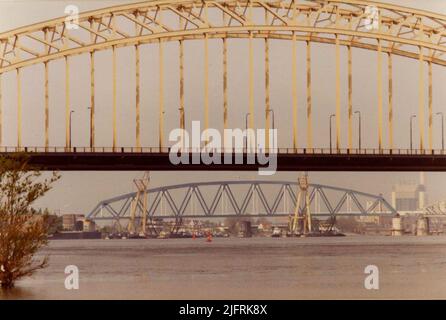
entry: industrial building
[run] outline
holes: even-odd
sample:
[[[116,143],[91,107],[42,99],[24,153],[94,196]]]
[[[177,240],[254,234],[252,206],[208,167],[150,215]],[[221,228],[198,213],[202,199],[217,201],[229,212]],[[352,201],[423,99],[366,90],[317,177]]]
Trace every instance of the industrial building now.
[[[425,183],[425,176],[424,172],[420,173],[420,178],[419,183],[413,182],[402,182],[397,184],[393,186],[392,195],[392,205],[397,211],[402,213],[409,212],[414,212],[421,211],[426,206],[427,202],[427,197]]]
[[[64,231],[79,231],[92,232],[96,230],[96,225],[93,221],[86,219],[84,215],[82,214],[64,214],[62,217],[62,226]]]

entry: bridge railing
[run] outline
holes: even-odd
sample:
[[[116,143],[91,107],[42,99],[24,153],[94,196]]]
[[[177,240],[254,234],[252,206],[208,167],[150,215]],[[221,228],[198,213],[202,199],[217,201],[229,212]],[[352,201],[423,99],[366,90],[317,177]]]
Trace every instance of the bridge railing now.
[[[446,155],[446,150],[436,149],[432,150],[410,149],[375,149],[367,148],[357,149],[313,148],[277,148],[275,152],[272,148],[269,153],[276,152],[280,154],[290,154],[329,155],[346,155],[350,154],[355,155]],[[169,147],[85,147],[73,147],[69,148],[65,147],[0,147],[0,153],[6,154],[11,153],[87,153],[127,153],[131,154],[144,153],[169,153],[172,149]],[[206,149],[194,148],[185,148],[181,152],[190,153],[201,153],[204,149],[206,152],[221,153],[228,152],[228,149],[224,149],[210,148]],[[239,154],[254,153],[246,149],[236,149],[232,148],[229,153]],[[259,152],[265,152],[265,150],[260,149]]]

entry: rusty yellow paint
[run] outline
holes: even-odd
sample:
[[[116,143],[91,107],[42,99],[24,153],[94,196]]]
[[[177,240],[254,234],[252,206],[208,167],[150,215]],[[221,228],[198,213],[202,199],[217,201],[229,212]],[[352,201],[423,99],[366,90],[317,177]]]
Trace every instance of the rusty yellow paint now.
[[[249,120],[249,128],[254,129],[255,108],[254,103],[254,58],[253,37],[253,33],[250,33],[249,36],[249,90],[249,111],[250,115]]]
[[[352,150],[353,146],[353,132],[352,134],[353,128],[352,118],[353,116],[353,96],[352,98],[353,90],[352,65],[352,50],[351,46],[347,46],[348,68],[348,146],[349,150]]]
[[[429,111],[428,109],[429,115],[428,124],[429,144],[429,150],[433,150],[433,78],[432,63],[428,61],[428,67],[429,89],[428,93],[429,97]]]
[[[209,128],[209,50],[208,37],[206,34],[204,41],[204,128],[205,130]],[[206,135],[205,139],[207,145],[208,142],[208,137]]]
[[[264,56],[265,54],[265,59],[264,64],[265,62],[265,146],[266,150],[269,150],[270,146],[270,111],[271,113],[270,106],[270,73],[269,50],[269,40],[265,39],[265,48]]]
[[[340,37],[336,36],[336,48],[335,46],[336,52],[336,148],[338,151],[341,147],[341,78],[340,55],[340,51],[339,38]]]
[[[112,96],[113,104],[113,148],[114,150],[117,146],[117,58],[116,49],[117,48],[113,47],[112,52],[112,74],[113,98]]]
[[[223,128],[226,129],[228,128],[228,47],[227,38],[223,36],[223,49],[222,47],[223,53],[223,58],[222,56],[223,62]],[[226,14],[222,12],[222,21],[226,24],[228,19]],[[223,136],[223,146],[226,147],[226,143],[224,135]]]
[[[90,55],[90,147],[94,148],[95,144],[95,60],[94,53],[93,51]]]
[[[136,120],[136,133],[135,131],[136,139],[136,147],[139,148],[141,147],[140,134],[140,99],[141,101],[140,94],[140,52],[139,45],[136,45],[135,48],[135,92]]]
[[[184,86],[184,44],[182,40],[179,43],[179,74],[180,82],[179,87],[180,105],[179,109],[180,113],[180,127],[181,129],[185,129],[185,114],[184,95],[185,91]]]
[[[70,64],[69,57],[66,57],[65,60],[65,115],[66,143],[66,147],[69,148],[70,146],[70,138],[71,140],[70,133]]]
[[[265,37],[264,44],[264,61],[265,83],[265,147],[268,151],[270,147],[270,117],[271,108],[270,110],[270,78],[269,43],[269,39]],[[267,10],[265,10],[264,17],[265,25],[269,25],[269,15]]]
[[[424,57],[423,52],[421,46],[419,49],[419,107],[418,118],[419,122],[420,144],[420,150],[424,149],[425,127],[425,114],[424,110],[425,106],[424,105],[425,103],[424,98],[425,100],[424,93]]]
[[[394,145],[393,130],[394,132],[393,123],[393,69],[392,54],[388,52],[388,109],[389,107],[388,115],[389,137],[389,149],[393,149]]]
[[[382,68],[382,45],[380,40],[378,40],[377,63],[377,88],[378,110],[378,143],[379,151],[383,149],[382,137],[383,139],[383,101]]]
[[[227,39],[223,37],[223,123],[224,129],[228,129],[228,48]]]
[[[249,66],[249,121],[249,128],[254,129],[255,127],[255,116],[254,93],[254,57],[253,36],[253,32],[249,32],[248,44],[249,48],[249,58],[248,62]],[[253,25],[253,12],[252,1],[248,1],[248,9],[247,24]],[[251,139],[247,138],[247,143],[249,143],[248,147],[252,150],[256,147],[255,142]]]
[[[20,148],[22,145],[22,94],[21,73],[21,69],[17,69],[17,146]]]
[[[311,45],[310,41],[306,41],[307,55],[307,108],[307,148],[312,149],[313,147],[313,138],[312,117],[312,84],[311,79],[312,81],[311,74]]]
[[[170,1],[160,0],[104,8],[79,14],[79,27],[91,37],[89,41],[69,31],[58,33],[55,39],[41,39],[42,30],[58,30],[65,22],[66,16],[0,33],[0,38],[15,43],[16,50],[24,54],[14,59],[10,51],[0,52],[0,73],[47,61],[98,50],[110,49],[113,45],[119,47],[152,42],[156,43],[161,37],[166,41],[177,41],[181,38],[197,39],[211,33],[219,37],[246,37],[248,33],[252,32],[259,36],[266,36],[272,38],[281,38],[285,33],[300,32],[304,38],[311,34],[311,41],[329,43],[334,43],[334,34],[349,37],[348,45],[376,50],[376,46],[368,44],[373,39],[389,42],[394,54],[417,59],[417,54],[413,49],[418,46],[440,53],[446,53],[446,45],[433,36],[444,34],[446,30],[446,15],[382,3],[354,0],[338,0],[317,2],[317,7],[310,3],[305,3],[297,5],[295,1],[281,0],[274,2],[254,1],[234,2],[230,0],[215,1],[189,0]],[[366,15],[367,4],[375,6],[380,13],[380,20],[387,25],[401,26],[400,17],[412,17],[414,21],[438,21],[435,27],[413,22],[405,22],[403,27],[408,29],[402,34],[395,34],[393,28],[381,28],[374,33],[358,29],[355,23],[344,24],[339,22]],[[174,16],[195,22],[197,28],[180,29],[178,25],[171,22],[176,20],[163,21],[159,18],[164,11]],[[257,24],[251,17],[260,12],[267,12],[275,17],[276,24]],[[319,13],[336,12],[335,20],[328,28],[325,19],[319,19]],[[113,23],[100,30],[93,28],[92,21],[101,21],[113,17]],[[196,8],[204,9],[206,17],[201,16],[195,20],[184,13]],[[446,66],[444,55],[427,56],[425,60]],[[131,35],[125,31],[128,22],[137,24],[141,31]],[[40,48],[30,48],[23,39],[32,39],[43,44]],[[280,8],[292,11],[292,20],[277,13]],[[216,16],[225,15],[230,17],[222,26]],[[138,12],[146,12],[148,18],[141,21],[136,18]],[[72,43],[65,47],[60,43]],[[248,11],[248,16],[239,13]],[[207,17],[208,10],[212,13]],[[143,30],[149,31],[144,35]]]
[[[297,94],[297,82],[298,84],[297,77],[297,48],[296,35],[297,34],[293,33],[292,40],[292,61],[291,65],[292,71],[292,113],[293,135],[293,148],[297,148],[298,144],[297,125],[297,119],[298,115],[297,110],[298,99]]]
[[[164,117],[164,61],[163,44],[161,39],[160,38],[159,45],[159,147],[163,149]]]
[[[45,138],[44,144],[46,148],[49,147],[49,69],[48,62],[44,62],[44,94],[45,98],[44,107],[44,140]]]

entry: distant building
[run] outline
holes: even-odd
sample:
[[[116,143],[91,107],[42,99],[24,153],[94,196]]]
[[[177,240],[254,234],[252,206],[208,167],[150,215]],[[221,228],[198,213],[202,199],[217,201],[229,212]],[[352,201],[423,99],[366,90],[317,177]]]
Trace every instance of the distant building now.
[[[68,231],[82,231],[84,227],[83,228],[83,223],[85,219],[84,215],[78,214],[64,214],[62,217],[62,222],[63,230]]]
[[[354,218],[356,218],[355,220],[362,223],[366,223],[379,224],[380,220],[380,216],[372,215],[368,215],[370,216],[359,216]]]
[[[386,216],[380,215],[382,216],[374,215],[371,215],[367,216],[359,216],[354,218],[357,222],[365,225],[374,226],[388,227],[391,225],[391,221],[392,217],[388,216]],[[373,212],[380,213],[376,211],[375,211]]]
[[[412,182],[405,182],[394,185],[392,192],[392,206],[399,212],[403,212],[420,211],[426,206],[427,198],[425,184],[424,173],[420,173],[420,180],[419,184]]]
[[[87,219],[85,219],[83,225],[83,231],[86,232],[92,232],[96,231],[96,223],[94,221]]]

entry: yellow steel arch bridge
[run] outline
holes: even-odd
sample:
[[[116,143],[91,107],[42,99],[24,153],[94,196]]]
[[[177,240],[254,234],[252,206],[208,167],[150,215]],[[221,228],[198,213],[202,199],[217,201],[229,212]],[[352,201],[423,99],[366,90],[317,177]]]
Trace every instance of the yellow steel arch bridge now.
[[[246,84],[250,128],[256,128],[254,113],[265,115],[262,124],[269,133],[271,120],[270,91],[270,39],[291,41],[291,105],[289,109],[292,126],[293,149],[282,152],[317,156],[325,152],[313,148],[312,43],[332,44],[335,48],[335,154],[346,154],[349,160],[355,154],[359,156],[366,152],[353,147],[352,134],[353,100],[352,47],[376,52],[376,94],[377,100],[376,147],[371,158],[363,159],[364,164],[375,156],[386,156],[390,162],[397,154],[408,159],[405,169],[432,169],[434,165],[446,164],[443,150],[433,150],[433,65],[446,66],[446,15],[378,2],[355,0],[322,0],[308,1],[286,0],[255,0],[243,1],[221,0],[170,0],[165,1],[149,1],[106,8],[51,20],[0,33],[0,114],[3,112],[1,79],[8,73],[16,73],[17,145],[9,148],[5,147],[2,140],[3,120],[0,115],[0,143],[4,152],[25,150],[39,155],[41,163],[45,153],[57,153],[60,147],[68,158],[74,150],[71,145],[70,114],[71,107],[70,86],[70,59],[77,55],[89,55],[90,79],[89,87],[90,91],[90,148],[82,148],[91,154],[103,151],[94,139],[100,134],[95,127],[95,113],[97,76],[95,72],[96,56],[101,51],[112,50],[112,135],[112,152],[127,151],[119,145],[117,88],[119,80],[117,73],[117,48],[133,46],[135,57],[135,144],[130,150],[144,151],[141,141],[141,83],[140,48],[148,43],[158,47],[159,63],[159,93],[158,112],[159,140],[158,153],[162,153],[166,145],[164,134],[165,97],[167,93],[164,87],[166,42],[178,42],[179,114],[179,126],[184,129],[187,110],[184,100],[184,42],[191,40],[204,41],[204,96],[203,115],[205,128],[209,126],[209,43],[211,39],[222,39],[222,97],[221,116],[224,128],[228,127],[229,92],[228,87],[228,42],[235,38],[244,39],[248,45],[248,80]],[[393,75],[393,56],[401,56],[412,59],[419,66],[418,107],[419,145],[416,151],[402,152],[394,142]],[[22,138],[22,71],[33,65],[44,65],[42,77],[44,106],[44,140],[41,148],[25,145]],[[65,62],[65,81],[58,90],[65,90],[65,146],[52,145],[49,134],[52,124],[50,120],[50,64],[57,59]],[[263,105],[255,105],[254,78],[254,41],[263,40],[264,76],[263,82],[265,97]],[[342,80],[340,47],[347,47],[347,73],[348,84],[347,141],[342,141],[341,128],[343,117],[341,110]],[[306,102],[298,98],[298,69],[296,61],[298,41],[306,44]],[[298,140],[298,104],[306,104],[306,142]],[[423,155],[430,157],[417,163]],[[326,171],[330,166],[318,168]]]

